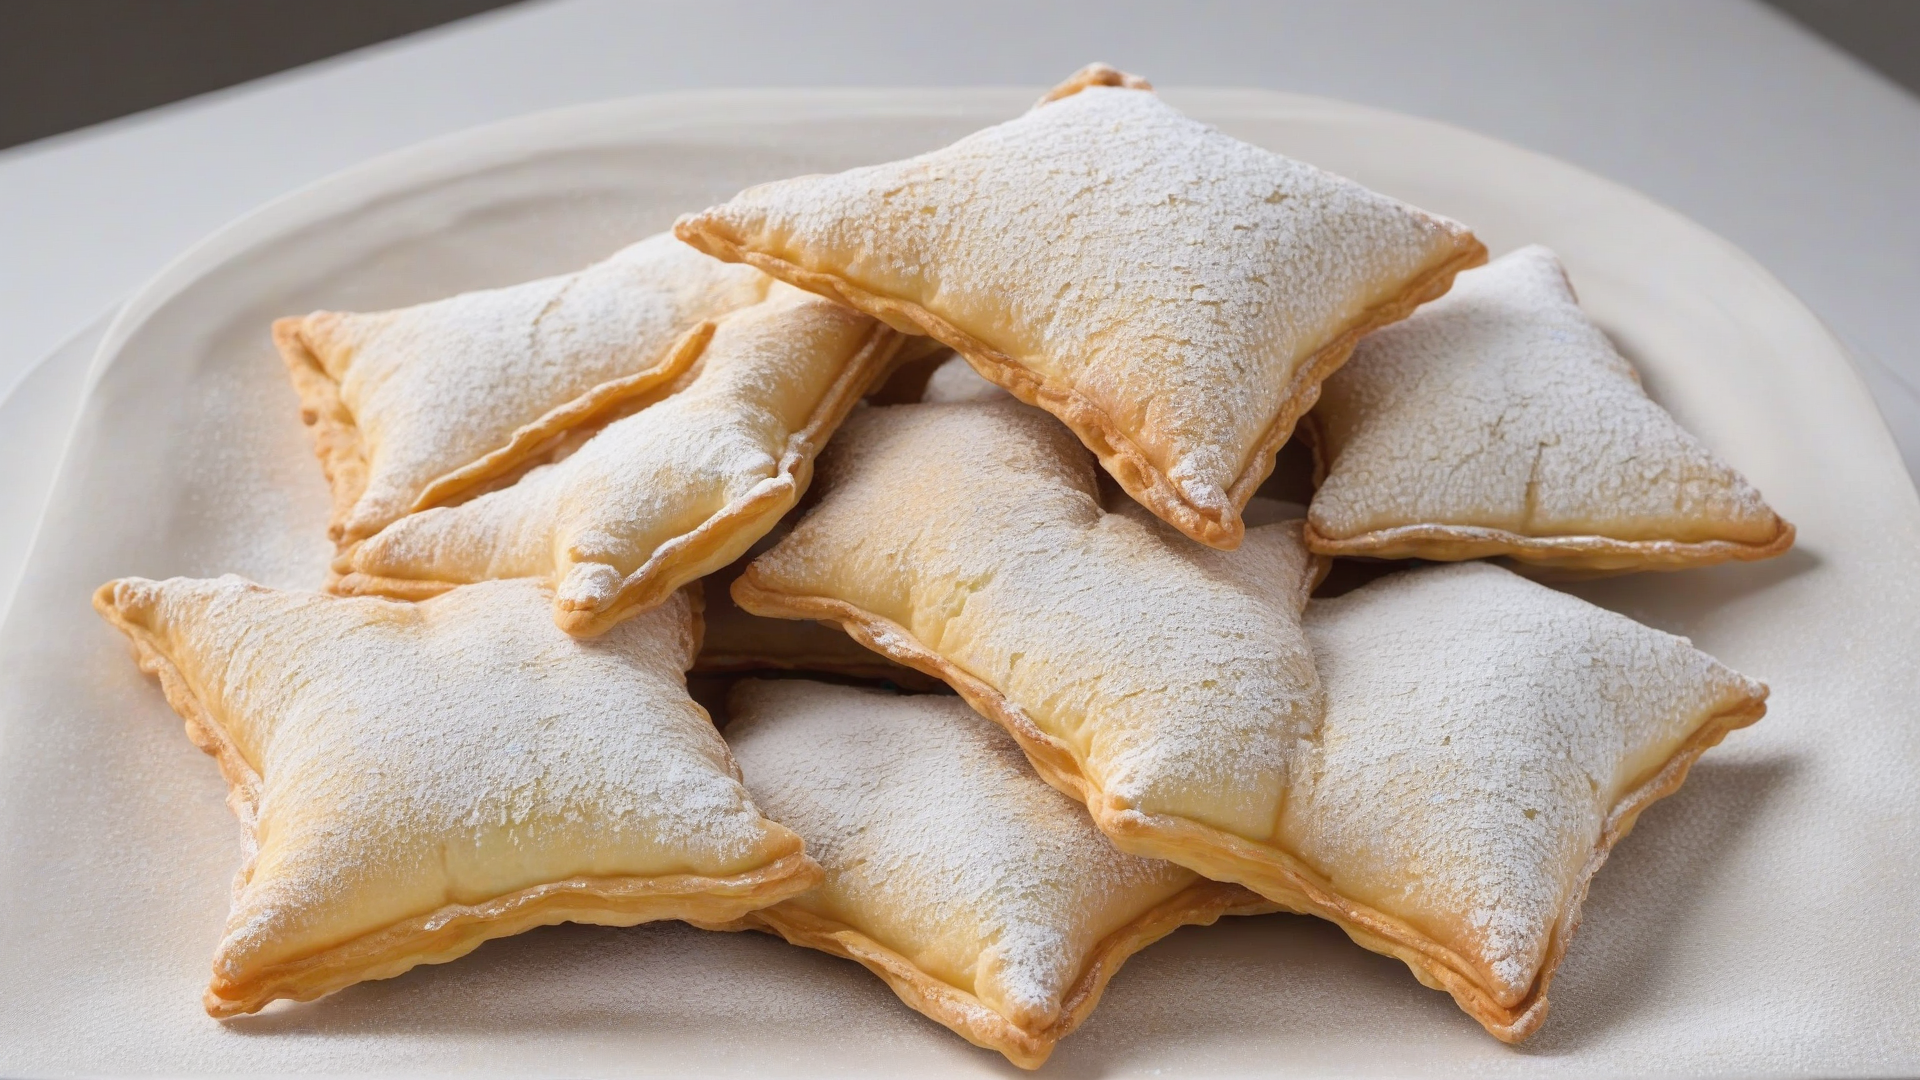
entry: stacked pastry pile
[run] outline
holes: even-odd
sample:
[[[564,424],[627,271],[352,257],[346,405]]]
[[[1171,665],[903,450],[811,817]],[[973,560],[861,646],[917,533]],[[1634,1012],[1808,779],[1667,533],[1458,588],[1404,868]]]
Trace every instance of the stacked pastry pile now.
[[[1490,264],[1469,230],[1182,117],[1138,79],[1095,65],[1023,116],[912,160],[758,186],[575,274],[379,314],[317,313],[274,326],[335,496],[332,595],[281,592],[237,580],[116,580],[95,597],[224,773],[251,840],[205,1005],[223,1017],[456,958],[485,940],[564,920],[620,925],[670,917],[717,929],[757,928],[864,963],[913,1008],[1030,1068],[1087,1016],[1125,957],[1181,925],[1281,909],[1333,919],[1361,946],[1394,956],[1508,1042],[1537,1028],[1591,876],[1646,805],[1675,789],[1699,754],[1763,713],[1766,688],[1670,636],[1516,574],[1669,569],[1779,554],[1793,534],[1745,482],[1659,408],[1580,306],[1552,253],[1527,247]],[[1258,492],[1295,429],[1310,437],[1317,482],[1304,517]],[[1309,599],[1333,556],[1430,560],[1334,598]],[[689,694],[687,672],[825,674],[706,685],[725,732]]]

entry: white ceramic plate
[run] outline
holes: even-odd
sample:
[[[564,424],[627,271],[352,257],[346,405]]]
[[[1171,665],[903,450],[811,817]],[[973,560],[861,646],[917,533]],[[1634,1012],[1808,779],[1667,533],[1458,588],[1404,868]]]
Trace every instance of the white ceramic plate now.
[[[751,182],[898,157],[1017,113],[1033,91],[690,94],[567,110],[480,130],[380,160],[296,194],[216,234],[133,298],[107,335],[27,572],[0,637],[0,1074],[56,1073],[995,1074],[1013,1070],[907,1010],[859,967],[758,936],[706,934],[680,925],[550,928],[488,945],[466,959],[221,1025],[198,1007],[241,844],[216,774],[86,600],[110,576],[241,573],[275,585],[314,586],[324,573],[326,493],[266,330],[271,317],[318,307],[380,308],[574,268]],[[1829,334],[1762,269],[1721,241],[1646,199],[1563,164],[1442,125],[1311,99],[1256,92],[1173,92],[1173,102],[1237,135],[1471,223],[1496,252],[1537,240],[1561,252],[1586,303],[1639,365],[1654,396],[1751,478],[1800,530],[1800,548],[1772,563],[1592,583],[1581,594],[1678,633],[1775,687],[1771,715],[1706,758],[1684,791],[1653,809],[1597,880],[1542,1033],[1520,1050],[1498,1045],[1440,995],[1316,920],[1277,915],[1182,931],[1131,961],[1091,1020],[1046,1066],[1056,1076],[1283,1074],[1475,1075],[1909,1072],[1920,1069],[1920,924],[1914,853],[1920,850],[1919,504],[1872,404]]]
[[[0,624],[3,624],[51,490],[65,446],[82,399],[89,368],[114,314],[108,311],[42,358],[0,400],[0,461],[7,463],[0,475]]]

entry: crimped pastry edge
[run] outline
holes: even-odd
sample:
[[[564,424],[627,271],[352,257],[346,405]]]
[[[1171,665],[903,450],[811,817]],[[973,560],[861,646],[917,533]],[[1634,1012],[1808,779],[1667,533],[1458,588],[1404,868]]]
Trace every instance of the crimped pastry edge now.
[[[506,443],[470,463],[429,481],[409,507],[408,514],[442,505],[528,461],[558,435],[599,418],[618,407],[656,391],[681,375],[701,354],[716,325],[708,319],[680,334],[651,366],[593,388],[514,431]],[[277,319],[272,326],[273,340],[302,404],[302,420],[310,429],[334,501],[327,531],[341,551],[368,535],[348,535],[346,524],[367,486],[369,465],[357,421],[341,397],[339,383],[326,370],[304,335],[309,320],[330,311]]]
[[[1504,556],[1549,574],[1523,572],[1540,579],[1574,579],[1640,571],[1666,571],[1709,566],[1728,561],[1759,561],[1790,551],[1796,539],[1796,528],[1775,512],[1776,533],[1770,540],[1759,543],[1736,541],[1625,540],[1597,535],[1533,536],[1495,528],[1434,523],[1418,523],[1363,532],[1349,537],[1329,537],[1314,528],[1310,505],[1304,535],[1310,550],[1332,557],[1457,561]],[[1300,420],[1300,431],[1312,454],[1314,489],[1324,484],[1331,470],[1319,421],[1310,413]],[[1639,382],[1638,372],[1629,366],[1629,373]]]
[[[272,323],[271,335],[301,405],[301,420],[310,430],[315,452],[329,486],[332,502],[328,525],[329,538],[338,546],[344,545],[344,523],[367,486],[367,463],[357,423],[339,394],[339,387],[304,341],[303,328],[309,316],[279,318]]]
[[[1122,71],[1102,62],[1094,62],[1086,65],[1052,88],[1035,103],[1033,109],[1073,95],[1087,88],[1098,86],[1142,90],[1151,92],[1154,88],[1145,78]]]
[[[1054,1022],[1036,1031],[1021,1027],[968,992],[935,977],[905,957],[849,925],[808,911],[788,901],[748,914],[731,925],[710,927],[723,930],[753,929],[775,934],[792,944],[822,951],[860,963],[887,984],[903,1003],[981,1047],[997,1051],[1022,1069],[1035,1069],[1044,1063],[1060,1040],[1073,1032],[1094,1010],[1111,978],[1133,954],[1185,925],[1210,925],[1226,914],[1257,914],[1279,910],[1278,906],[1242,886],[1201,879],[1107,935],[1092,951],[1082,974],[1063,997],[1060,1014]]]
[[[1040,407],[1068,425],[1130,496],[1193,540],[1224,550],[1237,548],[1245,532],[1240,512],[1272,470],[1276,453],[1290,437],[1296,423],[1318,401],[1320,384],[1347,361],[1359,339],[1369,332],[1406,318],[1420,305],[1447,293],[1457,273],[1487,262],[1487,247],[1462,225],[1421,212],[1453,237],[1453,252],[1414,278],[1395,296],[1370,306],[1297,364],[1268,427],[1248,453],[1239,475],[1225,488],[1232,510],[1224,518],[1195,506],[1148,454],[1098,405],[1071,385],[1050,380],[1016,359],[964,331],[919,304],[874,293],[833,272],[807,269],[787,260],[750,250],[704,212],[680,217],[672,230],[677,238],[714,258],[746,265],[881,320],[908,334],[932,336],[965,357],[979,374],[1027,404]],[[1041,105],[1093,85],[1118,85],[1104,77],[1136,79],[1101,65],[1091,65],[1043,98]]]
[[[886,377],[905,337],[882,322],[875,325],[816,405],[803,428],[791,433],[773,474],[692,529],[661,543],[641,566],[625,577],[613,598],[599,605],[574,607],[556,597],[554,623],[573,637],[596,637],[622,621],[660,604],[679,587],[732,563],[791,510],[810,485],[815,455],[865,393]],[[398,578],[352,571],[329,583],[328,590],[344,595],[374,595],[407,600],[427,599],[464,583],[445,580]]]
[[[795,839],[794,849],[750,871],[718,877],[688,874],[573,877],[518,890],[475,904],[447,904],[293,960],[271,965],[239,981],[215,973],[202,999],[208,1015],[223,1019],[255,1012],[277,999],[311,1000],[360,982],[394,977],[420,964],[445,963],[467,954],[485,941],[564,921],[620,926],[671,918],[702,925],[729,921],[817,886],[825,873]],[[101,584],[92,597],[95,611],[129,638],[139,670],[155,676],[193,744],[215,759],[229,787],[227,803],[245,830],[250,855],[237,876],[242,884],[253,873],[260,777],[148,627],[128,616],[115,595],[124,578]]]
[[[1761,544],[1732,541],[1623,540],[1597,535],[1531,536],[1494,528],[1438,524],[1415,524],[1370,531],[1346,538],[1332,538],[1318,532],[1309,521],[1304,535],[1312,551],[1329,556],[1456,561],[1502,556],[1549,569],[1606,573],[1637,571],[1667,571],[1709,566],[1728,561],[1758,561],[1786,553],[1796,541],[1795,526],[1774,514],[1777,530],[1773,538]]]
[[[1015,738],[1039,775],[1055,788],[1086,805],[1097,826],[1124,851],[1183,864],[1209,878],[1245,885],[1286,909],[1332,920],[1362,947],[1403,961],[1421,984],[1450,993],[1458,1006],[1498,1039],[1509,1044],[1523,1041],[1543,1023],[1548,1009],[1547,990],[1576,927],[1590,880],[1647,806],[1680,787],[1694,762],[1731,731],[1758,721],[1765,713],[1766,689],[1706,718],[1664,764],[1614,805],[1550,936],[1548,948],[1529,993],[1512,1005],[1504,1005],[1492,994],[1481,968],[1407,922],[1340,895],[1323,878],[1287,852],[1190,819],[1135,811],[1094,786],[1065,742],[1046,733],[997,690],[924,645],[906,627],[832,597],[783,593],[763,585],[751,564],[732,587],[736,604],[758,615],[832,621],[865,646],[943,680],[980,713],[999,724]]]

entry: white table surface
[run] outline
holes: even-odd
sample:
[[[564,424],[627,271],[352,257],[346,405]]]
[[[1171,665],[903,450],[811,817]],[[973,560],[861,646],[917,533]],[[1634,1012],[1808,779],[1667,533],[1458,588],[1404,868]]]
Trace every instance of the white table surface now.
[[[1567,159],[1668,202],[1759,258],[1838,332],[1891,424],[1912,473],[1920,473],[1920,100],[1770,10],[1745,0],[1613,0],[1609,2],[1366,0],[1169,5],[1159,0],[986,0],[940,5],[889,0],[560,0],[521,6],[203,97],[0,154],[0,392],[201,236],[264,201],[367,157],[461,128],[556,105],[641,93],[724,86],[1050,84],[1088,60],[1103,59],[1167,85],[1255,86],[1327,95],[1453,122]]]

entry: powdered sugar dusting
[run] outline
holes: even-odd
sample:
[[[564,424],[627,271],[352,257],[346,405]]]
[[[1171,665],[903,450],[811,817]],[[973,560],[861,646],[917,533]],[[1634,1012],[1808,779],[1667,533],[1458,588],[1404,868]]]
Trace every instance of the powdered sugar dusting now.
[[[1645,395],[1627,362],[1580,309],[1554,253],[1536,245],[1515,252],[1486,267],[1460,274],[1452,291],[1403,322],[1363,338],[1351,361],[1326,382],[1315,415],[1326,438],[1331,471],[1312,501],[1311,521],[1322,535],[1344,539],[1374,530],[1426,523],[1495,528],[1533,536],[1598,535],[1624,540],[1727,540],[1762,543],[1773,539],[1780,525],[1755,490]]]
[[[507,444],[516,430],[605,383],[643,370],[657,363],[679,336],[699,322],[763,299],[771,280],[756,270],[707,258],[665,233],[643,240],[582,271],[505,288],[473,292],[418,306],[375,314],[318,314],[309,318],[307,335],[354,417],[370,462],[367,487],[345,524],[347,537],[366,536],[408,511],[428,484]]]
[[[748,680],[733,690],[728,736],[755,798],[771,816],[799,832],[827,874],[824,884],[788,902],[852,926],[1030,1029],[1052,1021],[1099,940],[1197,879],[1190,870],[1121,853],[1094,827],[1082,808],[1035,777],[1013,740],[954,697],[901,695],[807,682]]]
[[[1530,990],[1550,937],[1615,802],[1666,759],[1708,717],[1763,689],[1677,638],[1484,563],[1465,563],[1394,574],[1340,598],[1310,603],[1305,620],[1328,705],[1319,748],[1295,779],[1282,830],[1286,843],[1344,893],[1407,920],[1485,967],[1503,1004],[1514,1004]]]
[[[353,569],[380,576],[456,581],[525,576],[550,579],[568,599],[595,605],[606,602],[657,550],[763,485],[775,484],[791,435],[803,428],[830,387],[865,345],[876,324],[865,316],[779,284],[766,301],[722,319],[688,386],[660,402],[612,424],[559,463],[535,469],[515,484],[455,507],[428,510],[396,522],[352,553]]]
[[[274,591],[231,576],[215,580],[122,581],[115,594],[122,611],[157,634],[166,652],[263,780],[254,823],[258,852],[237,883],[228,932],[217,953],[216,970],[233,979],[452,903],[474,903],[543,883],[578,876],[743,873],[792,848],[791,839],[760,816],[738,780],[726,747],[686,693],[682,677],[696,647],[689,603],[683,595],[589,643],[570,639],[547,618],[548,593],[532,582],[501,582],[461,589],[419,604]]]
[[[806,177],[755,187],[701,216],[747,245],[813,270],[836,272],[871,292],[912,300],[1059,385],[1075,387],[1109,415],[1198,508],[1230,517],[1226,491],[1283,405],[1284,391],[1300,365],[1375,303],[1400,295],[1412,279],[1452,257],[1466,230],[1301,163],[1244,143],[1175,111],[1150,92],[1095,86],[917,158],[826,176]]]
[[[998,690],[1043,730],[1072,746],[1086,776],[1106,795],[1145,812],[1181,815],[1262,841],[1274,830],[1290,765],[1303,751],[1319,718],[1318,688],[1299,621],[1309,563],[1295,522],[1252,529],[1236,553],[1202,548],[1126,500],[1117,514],[1101,509],[1091,456],[1050,416],[1010,400],[980,403],[907,405],[856,412],[822,458],[819,505],[750,570],[766,587],[795,594],[834,597],[903,625],[924,645]]]

